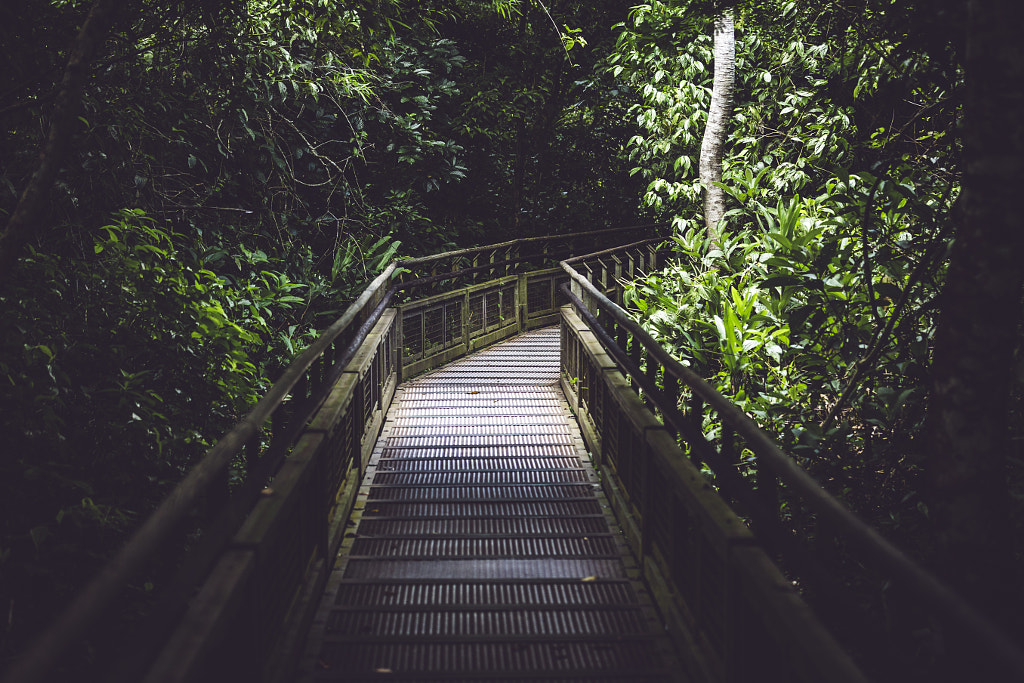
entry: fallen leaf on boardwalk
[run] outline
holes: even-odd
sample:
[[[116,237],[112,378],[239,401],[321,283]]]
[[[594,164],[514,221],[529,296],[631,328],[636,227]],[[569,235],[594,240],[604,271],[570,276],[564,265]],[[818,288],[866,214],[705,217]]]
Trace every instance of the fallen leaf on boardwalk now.
[[[596,581],[596,576],[591,575],[593,576],[588,576],[581,579],[581,581],[586,582]]]

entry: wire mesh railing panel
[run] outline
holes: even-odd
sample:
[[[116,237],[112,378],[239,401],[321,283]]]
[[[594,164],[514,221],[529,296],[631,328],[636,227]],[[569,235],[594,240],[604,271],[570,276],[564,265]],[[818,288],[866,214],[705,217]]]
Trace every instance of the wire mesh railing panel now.
[[[536,317],[553,308],[554,294],[554,279],[549,277],[527,278],[527,307],[530,312],[530,317]]]
[[[362,409],[362,415],[364,424],[369,423],[376,405],[375,396],[375,385],[372,370],[373,366],[371,362],[370,371],[360,377],[358,384],[358,392],[361,398],[360,404]]]
[[[498,326],[501,321],[500,296],[500,290],[495,288],[483,292],[484,301],[483,305],[484,315],[484,325],[485,329],[489,330]]]
[[[599,425],[603,424],[606,387],[601,377],[602,370],[588,363],[586,394],[587,405],[592,418],[595,424]]]
[[[328,440],[324,450],[325,464],[325,482],[324,492],[327,498],[326,505],[332,505],[343,482],[346,473],[358,450],[359,436],[356,432],[356,418],[352,410],[346,409],[337,427]]]
[[[485,311],[485,298],[483,294],[474,294],[469,297],[468,328],[471,335],[474,335],[484,329],[486,316]]]
[[[396,371],[396,364],[397,350],[396,346],[397,340],[397,332],[395,326],[390,326],[384,337],[382,345],[383,365],[383,375],[385,378],[393,376]]]
[[[428,355],[444,347],[445,331],[444,308],[443,304],[428,307],[424,312],[424,354]]]
[[[653,466],[648,462],[640,464],[644,475],[644,487],[645,512],[644,517],[645,537],[654,557],[664,563],[663,572],[670,576],[672,572],[671,565],[676,555],[672,530],[673,525],[674,497],[667,479],[656,472],[650,472],[646,469]]]
[[[613,407],[605,412],[605,416],[600,428],[603,455],[616,466],[620,460],[622,437],[622,431],[625,427],[624,418],[621,412]]]
[[[506,325],[516,321],[517,296],[517,283],[511,282],[499,289],[499,325]]]
[[[403,364],[427,358],[463,343],[463,295],[457,295],[450,298],[435,300],[426,305],[409,308],[404,308],[402,316],[403,324],[403,345],[401,357]]]
[[[444,310],[444,323],[445,327],[444,336],[444,346],[447,348],[461,341],[462,337],[462,314],[463,302],[460,298],[446,304]]]
[[[423,312],[419,311],[404,312],[402,316],[402,336],[403,340],[402,355],[403,362],[421,359],[424,355]]]
[[[642,435],[630,421],[626,420],[624,432],[624,439],[622,453],[616,468],[616,472],[621,481],[623,490],[631,503],[638,511],[643,492],[639,485],[639,453],[644,447]]]

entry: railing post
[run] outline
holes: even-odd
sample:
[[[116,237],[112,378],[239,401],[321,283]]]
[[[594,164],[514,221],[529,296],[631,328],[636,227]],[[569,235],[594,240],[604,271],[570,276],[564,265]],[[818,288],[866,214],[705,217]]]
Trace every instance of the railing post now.
[[[779,520],[778,480],[774,473],[757,459],[757,486],[756,493],[761,503],[772,516],[768,524],[776,524]]]
[[[666,402],[669,403],[672,409],[678,409],[679,391],[678,382],[677,378],[665,369],[663,372],[663,383],[664,391],[663,395]],[[678,436],[677,431],[672,427],[667,419],[664,421],[667,429],[674,438]]]
[[[393,359],[396,377],[396,385],[404,382],[403,373],[404,326],[404,318],[401,306],[397,306],[394,332],[394,338]],[[465,308],[463,308],[463,329],[465,329]]]
[[[577,297],[582,299],[582,287],[579,283],[574,280],[570,280],[569,285],[570,291]]]
[[[723,423],[721,426],[721,441],[722,443],[720,451],[724,461],[733,464],[738,464],[736,459],[734,430],[730,425]]]
[[[736,472],[740,473],[739,463],[737,457],[735,445],[735,434],[733,428],[723,421],[721,424],[721,444],[719,451],[725,466],[735,468]],[[753,518],[756,517],[756,510],[747,510],[748,514]],[[735,496],[728,496],[731,505],[736,503]],[[724,489],[721,493],[725,494]]]
[[[640,340],[634,335],[629,335],[630,341],[629,356],[633,363],[639,368],[641,364],[642,352],[642,346]],[[633,386],[634,391],[639,392],[639,388],[635,381],[631,381],[631,385]]]
[[[659,257],[660,253],[656,244],[650,244],[646,246],[648,253],[648,257],[649,271],[656,271],[660,266]]]
[[[694,391],[690,404],[690,408],[688,417],[692,421],[693,427],[699,433],[703,433],[703,414],[704,402]],[[700,467],[703,463],[696,449],[691,446],[690,451],[690,458],[696,466]]]
[[[612,274],[614,286],[614,292],[615,296],[609,297],[618,305],[624,307],[624,301],[622,281],[623,275],[623,264],[621,259],[617,254],[613,254],[611,257],[613,263]]]
[[[594,306],[593,297],[588,291],[582,291],[580,297],[588,311],[594,313],[596,317],[600,317],[600,311],[596,311]],[[582,262],[581,267],[584,272],[582,273],[587,280],[592,284],[594,283],[594,276],[592,271],[588,264]]]
[[[648,560],[652,553],[652,494],[654,487],[653,481],[654,469],[651,464],[652,457],[650,452],[651,448],[647,440],[647,434],[645,430],[642,435],[642,447],[639,454],[641,459],[639,476],[640,484],[640,550],[638,561],[641,576],[646,576],[646,567]]]
[[[517,285],[516,290],[518,318],[518,331],[522,332],[526,330],[528,326],[529,316],[527,290],[527,274],[523,273],[517,276]]]
[[[471,351],[471,328],[470,321],[471,317],[469,292],[465,291],[463,295],[462,304],[462,333],[467,354]]]
[[[651,385],[656,388],[659,365],[652,353],[648,352],[646,355],[646,361],[645,374]],[[652,397],[645,397],[645,402],[652,411],[655,405]]]

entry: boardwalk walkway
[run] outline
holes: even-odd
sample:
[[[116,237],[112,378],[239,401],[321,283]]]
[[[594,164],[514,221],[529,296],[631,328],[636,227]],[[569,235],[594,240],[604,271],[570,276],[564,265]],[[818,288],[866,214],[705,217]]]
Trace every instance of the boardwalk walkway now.
[[[559,329],[547,328],[519,336],[401,385],[365,478],[345,542],[313,626],[302,665],[303,681],[446,681],[676,681],[666,639],[643,590],[587,458],[578,430],[558,385]]]

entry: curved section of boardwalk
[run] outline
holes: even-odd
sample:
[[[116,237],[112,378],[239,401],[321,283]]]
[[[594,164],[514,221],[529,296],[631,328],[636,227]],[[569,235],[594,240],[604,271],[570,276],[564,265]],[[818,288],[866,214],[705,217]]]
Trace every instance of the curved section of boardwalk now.
[[[644,596],[586,456],[576,425],[558,386],[558,329],[550,328],[522,335],[400,386],[367,474],[345,542],[314,625],[302,667],[304,680],[501,681],[676,681],[661,628]]]

